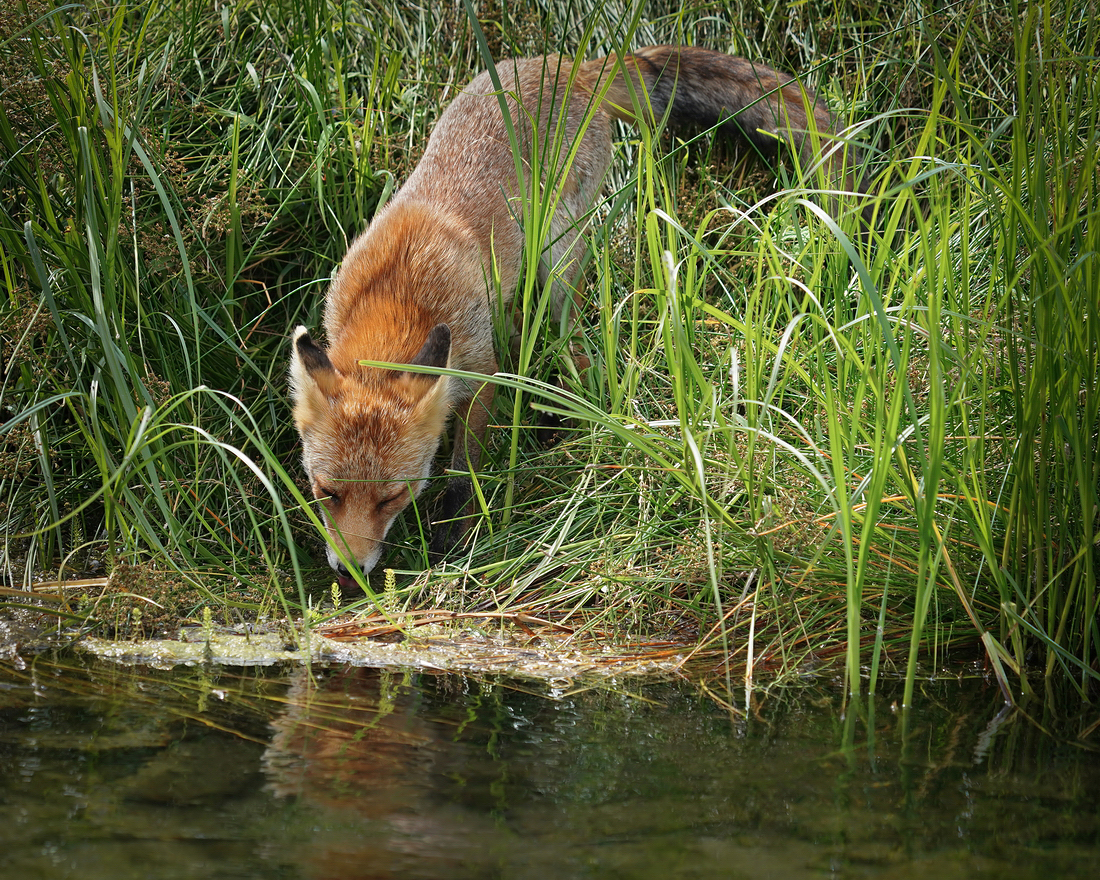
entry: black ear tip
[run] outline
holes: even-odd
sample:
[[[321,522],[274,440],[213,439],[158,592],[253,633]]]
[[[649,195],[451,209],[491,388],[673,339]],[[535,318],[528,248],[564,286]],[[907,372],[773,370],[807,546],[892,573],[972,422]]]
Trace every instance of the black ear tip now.
[[[451,346],[451,329],[447,323],[437,323],[429,332],[420,350],[411,363],[417,365],[442,368],[447,367]]]
[[[300,326],[295,331],[292,338],[292,343],[296,353],[308,371],[312,372],[317,369],[332,369],[332,365],[325,351],[314,343],[306,327]]]

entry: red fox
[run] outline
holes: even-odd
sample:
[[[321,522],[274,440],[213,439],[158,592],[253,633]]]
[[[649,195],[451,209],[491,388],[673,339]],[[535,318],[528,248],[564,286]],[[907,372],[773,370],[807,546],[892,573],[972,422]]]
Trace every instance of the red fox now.
[[[580,253],[583,223],[600,190],[611,159],[611,117],[637,123],[717,128],[773,152],[778,140],[790,143],[807,165],[823,142],[822,160],[830,174],[840,163],[831,114],[794,80],[762,64],[700,48],[655,46],[584,62],[553,55],[498,63],[499,90],[488,71],[476,76],[443,113],[416,168],[393,199],[351,245],[326,295],[323,320],[328,347],[318,346],[304,326],[294,329],[289,377],[296,423],[313,496],[321,501],[330,537],[328,560],[346,587],[351,577],[335,547],[367,573],[377,563],[391,522],[424,488],[449,418],[455,417],[452,469],[433,530],[432,551],[443,552],[463,533],[472,510],[470,474],[478,469],[493,395],[492,383],[472,384],[444,376],[360,366],[362,360],[458,369],[490,376],[498,369],[493,340],[493,308],[508,309],[521,271],[525,237],[517,165],[501,104],[503,94],[526,175],[540,174],[558,199],[545,246],[550,266],[566,280]],[[552,293],[555,307],[564,309],[566,283]]]

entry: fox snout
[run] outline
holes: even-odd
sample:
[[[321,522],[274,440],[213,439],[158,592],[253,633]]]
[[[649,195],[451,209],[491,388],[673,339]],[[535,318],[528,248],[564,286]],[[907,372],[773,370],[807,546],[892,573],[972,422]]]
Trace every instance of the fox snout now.
[[[340,579],[341,586],[349,586],[352,582],[352,574],[336,548],[340,548],[348,562],[359,566],[364,574],[368,574],[377,564],[385,545],[385,538],[393,522],[410,503],[422,486],[424,481],[394,483],[344,482],[329,480],[322,475],[314,478],[313,492],[320,502],[330,539],[327,551],[327,560]]]
[[[355,586],[355,580],[350,570],[337,558],[333,558],[334,555],[330,548],[328,561],[330,565],[337,574],[337,582],[341,588],[349,588]],[[364,570],[364,574],[368,573]]]
[[[334,548],[331,542],[327,548],[327,560],[331,568],[335,571],[339,585],[343,588],[353,587],[355,582],[352,572],[341,559]],[[372,549],[368,552],[364,558],[353,557],[358,564],[364,576],[372,570],[381,554],[383,543],[379,540]],[[338,536],[332,535],[333,541],[339,540]]]

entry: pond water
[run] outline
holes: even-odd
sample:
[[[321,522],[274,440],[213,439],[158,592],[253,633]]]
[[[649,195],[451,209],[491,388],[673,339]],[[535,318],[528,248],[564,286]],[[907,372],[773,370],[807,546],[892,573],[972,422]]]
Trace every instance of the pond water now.
[[[822,685],[788,688],[761,697],[748,717],[733,717],[685,683],[607,682],[570,691],[514,681],[360,668],[179,668],[170,672],[84,661],[62,654],[0,666],[0,876],[17,880],[40,878],[694,878],[913,877],[1094,878],[1100,861],[1100,756],[1070,739],[1046,735],[1019,713],[1004,713],[997,688],[977,677],[928,683],[908,720],[891,707],[895,693],[845,706],[840,691]]]

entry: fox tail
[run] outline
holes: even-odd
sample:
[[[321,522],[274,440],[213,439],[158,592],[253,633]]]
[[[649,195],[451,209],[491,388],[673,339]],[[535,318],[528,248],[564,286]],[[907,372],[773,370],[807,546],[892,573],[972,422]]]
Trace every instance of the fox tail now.
[[[650,46],[620,57],[610,56],[586,62],[584,73],[597,90],[605,90],[601,105],[610,115],[631,123],[643,122],[651,126],[664,120],[674,128],[715,128],[720,133],[746,140],[767,155],[774,154],[780,140],[797,150],[802,167],[808,168],[818,155],[829,180],[859,189],[859,181],[844,176],[845,149],[836,137],[835,120],[825,105],[803,89],[798,81],[767,66],[715,51],[696,47]],[[849,150],[848,165],[854,165],[857,157]]]

